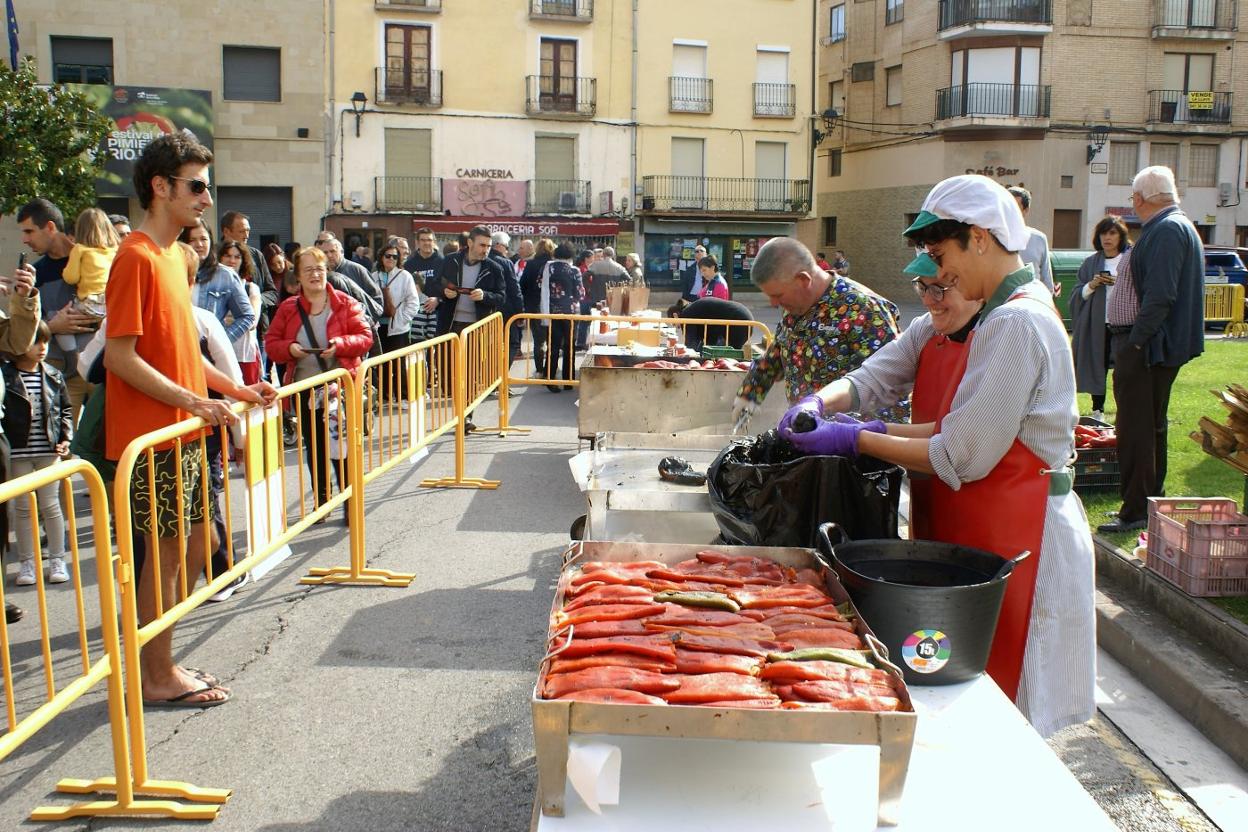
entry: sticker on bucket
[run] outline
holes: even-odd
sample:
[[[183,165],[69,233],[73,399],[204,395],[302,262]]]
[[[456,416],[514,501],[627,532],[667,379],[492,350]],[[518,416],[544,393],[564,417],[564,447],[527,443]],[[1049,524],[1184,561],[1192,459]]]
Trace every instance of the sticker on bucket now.
[[[919,630],[906,637],[902,644],[901,654],[906,665],[916,672],[926,674],[935,673],[945,666],[951,655],[950,639],[940,630]]]

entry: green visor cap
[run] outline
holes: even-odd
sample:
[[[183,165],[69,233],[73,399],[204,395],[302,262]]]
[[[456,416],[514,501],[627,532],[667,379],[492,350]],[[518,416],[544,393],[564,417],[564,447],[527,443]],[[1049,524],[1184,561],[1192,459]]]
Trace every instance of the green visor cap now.
[[[925,252],[919,254],[903,269],[903,273],[917,277],[930,278],[935,278],[938,274],[938,269],[937,265],[931,257]]]
[[[908,228],[903,232],[903,236],[908,236],[920,230],[941,220],[938,216],[928,211],[921,211]]]

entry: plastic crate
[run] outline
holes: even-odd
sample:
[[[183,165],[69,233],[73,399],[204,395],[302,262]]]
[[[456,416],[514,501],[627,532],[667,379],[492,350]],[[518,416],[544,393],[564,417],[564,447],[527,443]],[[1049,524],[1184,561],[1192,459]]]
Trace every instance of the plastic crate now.
[[[1194,597],[1248,596],[1248,516],[1238,513],[1235,501],[1228,499],[1149,498],[1146,567]]]
[[[725,346],[715,346],[705,345],[701,348],[700,352],[703,359],[731,358],[740,360],[744,359],[744,354],[743,350]]]
[[[1085,448],[1077,449],[1074,467],[1074,490],[1080,494],[1112,490],[1118,490],[1121,480],[1118,450],[1115,446],[1105,448]]]

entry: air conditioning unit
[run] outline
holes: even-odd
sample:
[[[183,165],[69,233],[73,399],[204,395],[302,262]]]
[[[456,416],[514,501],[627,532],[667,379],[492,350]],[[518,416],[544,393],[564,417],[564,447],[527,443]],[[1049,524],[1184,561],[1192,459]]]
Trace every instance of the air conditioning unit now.
[[[598,214],[609,214],[614,212],[614,195],[613,191],[603,191],[598,194]]]
[[[571,191],[561,191],[558,195],[557,205],[559,211],[566,212],[576,212],[579,206],[579,198],[577,192]]]
[[[1232,183],[1227,182],[1223,182],[1218,185],[1219,201],[1219,205],[1225,206],[1231,203],[1233,194],[1232,193],[1233,188]]]
[[[364,202],[363,191],[352,191],[349,196],[350,202],[350,207],[353,209],[359,209],[363,207]]]

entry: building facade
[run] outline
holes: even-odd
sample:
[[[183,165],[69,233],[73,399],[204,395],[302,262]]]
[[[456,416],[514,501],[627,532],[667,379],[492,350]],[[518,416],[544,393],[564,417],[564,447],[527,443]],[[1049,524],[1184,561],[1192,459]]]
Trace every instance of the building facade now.
[[[586,243],[614,240],[619,228],[620,207],[629,195],[631,55],[629,4],[584,0],[499,0],[489,3],[454,0],[354,0],[338,3],[329,49],[333,86],[328,108],[334,125],[328,143],[332,192],[325,225],[348,242],[377,247],[389,233],[411,236],[424,225],[451,236],[478,224],[524,237],[550,236]]]
[[[18,4],[19,54],[35,56],[40,81],[85,84],[104,101],[129,107],[129,115],[109,141],[119,172],[98,188],[101,206],[111,213],[126,213],[136,225],[142,216],[125,169],[152,135],[181,124],[182,110],[197,109],[193,132],[214,149],[215,217],[231,209],[250,215],[253,245],[314,236],[325,204],[326,170],[324,163],[324,19],[321,5],[293,0],[276,0],[248,7],[236,26],[190,0],[87,4],[58,0]]]
[[[791,236],[811,208],[811,116],[815,108],[813,3],[796,0],[641,0],[636,24],[638,52],[636,110],[635,209],[638,252],[643,254],[648,282],[661,288],[679,286],[682,273],[691,268],[694,245],[703,243],[732,284],[748,285],[751,262],[759,246],[772,236]]]
[[[1248,235],[1248,207],[1242,204],[1246,168],[1244,137],[1248,135],[1248,76],[1233,69],[1245,56],[1245,36],[1238,30],[1237,0],[939,0],[935,2],[819,0],[819,79],[823,140],[817,151],[817,220],[800,231],[811,247],[846,250],[856,276],[888,294],[905,290],[901,270],[912,254],[899,235],[931,186],[951,174],[982,173],[1006,184],[1024,184],[1034,195],[1028,223],[1048,234],[1053,248],[1090,249],[1092,228],[1105,214],[1120,214],[1131,226],[1130,183],[1136,171],[1153,163],[1174,169],[1186,212],[1209,243],[1243,246]]]

